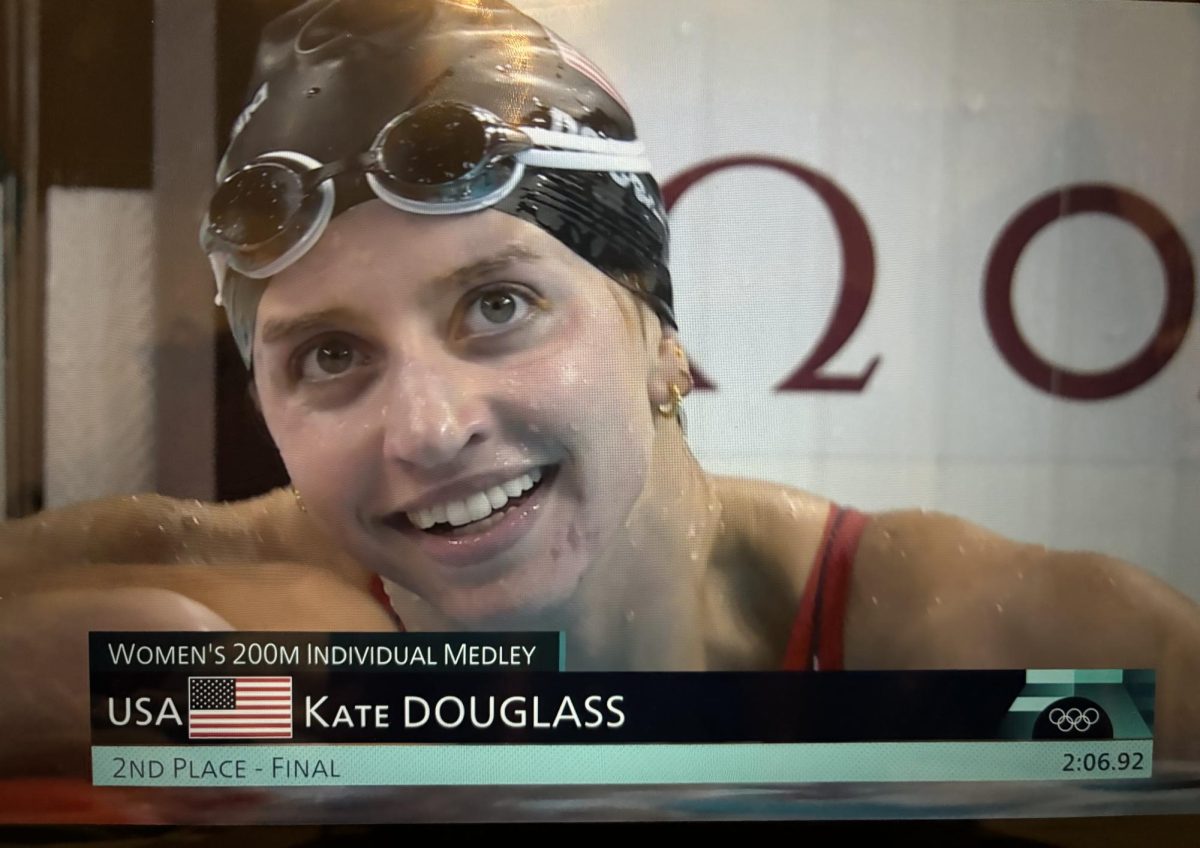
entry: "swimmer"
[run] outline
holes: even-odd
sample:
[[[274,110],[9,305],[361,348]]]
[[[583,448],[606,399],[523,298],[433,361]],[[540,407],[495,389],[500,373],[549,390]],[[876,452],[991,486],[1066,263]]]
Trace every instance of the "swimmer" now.
[[[262,413],[294,485],[250,501],[216,506],[147,495],[85,504],[8,523],[0,529],[0,626],[8,635],[57,629],[60,640],[94,607],[132,629],[552,629],[566,632],[567,667],[574,670],[763,670],[1150,667],[1159,669],[1156,756],[1200,759],[1200,611],[1189,599],[1131,565],[1098,554],[1055,551],[1006,539],[952,516],[913,510],[867,515],[795,488],[708,473],[688,450],[682,406],[694,383],[673,306],[665,208],[628,111],[611,83],[535,22],[503,3],[320,1],[287,12],[264,32],[250,95],[222,163],[202,238]],[[20,666],[21,653],[11,648],[2,667]]]

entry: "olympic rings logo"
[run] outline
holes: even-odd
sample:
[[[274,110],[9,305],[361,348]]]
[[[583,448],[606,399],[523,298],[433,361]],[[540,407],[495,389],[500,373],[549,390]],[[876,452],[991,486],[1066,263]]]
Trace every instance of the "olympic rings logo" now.
[[[1065,733],[1073,731],[1084,732],[1099,722],[1100,714],[1096,708],[1090,707],[1082,710],[1072,707],[1067,709],[1055,708],[1049,712],[1048,719],[1060,732]]]

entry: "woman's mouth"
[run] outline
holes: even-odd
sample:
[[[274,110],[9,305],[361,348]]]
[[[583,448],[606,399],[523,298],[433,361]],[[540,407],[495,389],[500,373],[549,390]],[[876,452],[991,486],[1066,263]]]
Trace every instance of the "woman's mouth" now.
[[[473,494],[461,500],[454,500],[439,504],[431,508],[405,514],[413,525],[423,531],[445,535],[464,535],[484,530],[501,520],[507,510],[523,502],[537,487],[543,476],[541,468],[533,468],[528,472],[503,483]]]
[[[557,476],[558,465],[532,469],[511,479],[461,498],[413,511],[393,514],[383,520],[386,525],[409,536],[433,558],[454,566],[466,566],[486,560],[514,544],[527,532]]]

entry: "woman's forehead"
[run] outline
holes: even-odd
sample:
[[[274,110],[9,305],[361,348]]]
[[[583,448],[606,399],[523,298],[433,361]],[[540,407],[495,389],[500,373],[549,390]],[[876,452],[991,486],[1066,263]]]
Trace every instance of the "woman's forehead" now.
[[[310,253],[268,283],[256,313],[255,345],[284,345],[318,327],[333,325],[372,325],[398,315],[441,314],[446,304],[484,283],[521,282],[536,285],[542,295],[591,302],[594,308],[613,309],[611,289],[618,286],[552,236],[522,219],[493,210],[450,216],[422,216],[393,209],[379,201],[359,205],[337,217]]]
[[[517,264],[536,264],[561,271],[565,279],[598,272],[551,236],[527,222],[494,210],[451,216],[421,216],[394,209],[376,200],[353,208],[335,218],[314,248],[299,261],[271,280],[259,309],[292,308],[313,302],[346,297],[351,291],[366,294],[382,284],[390,296],[447,290]]]

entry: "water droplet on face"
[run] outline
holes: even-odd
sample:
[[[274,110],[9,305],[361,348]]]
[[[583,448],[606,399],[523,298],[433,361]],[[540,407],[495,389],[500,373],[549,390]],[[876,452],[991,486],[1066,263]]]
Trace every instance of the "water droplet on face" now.
[[[942,604],[942,600],[939,596],[935,596],[934,601],[936,605],[940,605]]]
[[[965,554],[965,546],[961,544],[957,546],[959,554]]]
[[[878,606],[878,599],[876,596],[872,596],[871,599],[873,606]]]
[[[998,601],[995,605],[995,607],[998,613],[1002,614],[1004,611],[1003,607]]]
[[[192,523],[197,526],[201,525],[200,524],[200,518],[194,515],[191,518]]]

